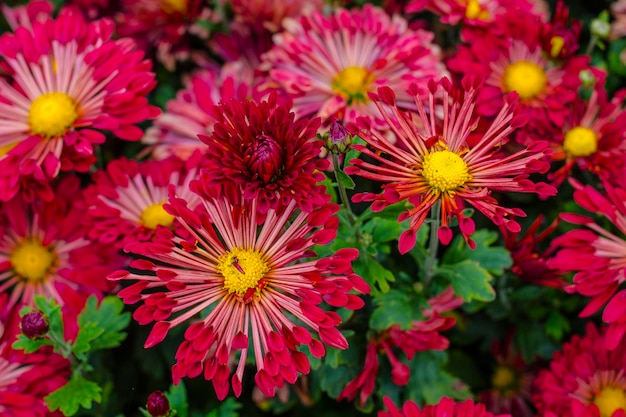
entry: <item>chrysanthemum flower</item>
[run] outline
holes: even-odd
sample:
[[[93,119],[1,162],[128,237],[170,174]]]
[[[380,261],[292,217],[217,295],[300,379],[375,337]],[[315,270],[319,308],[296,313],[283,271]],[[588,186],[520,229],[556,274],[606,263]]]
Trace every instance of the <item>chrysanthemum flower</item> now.
[[[95,160],[93,146],[105,142],[105,135],[99,130],[105,130],[124,140],[139,140],[144,133],[135,124],[158,115],[158,108],[149,105],[145,96],[154,86],[154,75],[149,71],[152,63],[143,60],[143,53],[134,49],[134,43],[128,39],[110,40],[113,29],[112,21],[104,20],[87,23],[79,12],[71,8],[63,8],[55,20],[32,22],[33,30],[18,26],[14,33],[6,33],[0,37],[0,66],[6,74],[0,81],[0,200],[7,201],[20,190],[30,197],[36,192],[45,198],[52,198],[47,183],[62,171],[86,172]]]
[[[174,157],[158,161],[149,161],[141,163],[123,158],[111,161],[105,170],[96,171],[93,176],[93,183],[85,191],[88,207],[87,214],[92,225],[88,233],[90,239],[106,244],[112,244],[118,248],[123,248],[129,242],[150,240],[160,228],[172,226],[175,217],[164,210],[163,205],[167,202],[170,185],[174,187],[176,194],[187,201],[192,210],[199,202],[199,197],[189,189],[189,183],[197,177],[202,155],[196,151],[187,161]]]
[[[207,146],[199,140],[198,134],[210,135],[213,131],[213,125],[219,117],[216,113],[216,106],[222,101],[233,99],[242,101],[248,99],[259,102],[263,95],[252,74],[241,68],[240,62],[226,63],[221,69],[203,69],[195,72],[185,80],[185,88],[177,93],[176,98],[169,101],[166,106],[166,111],[155,119],[152,127],[148,128],[142,142],[147,144],[153,158],[160,159],[173,155],[186,160],[195,150],[204,150]]]
[[[199,135],[200,139],[209,146],[206,152],[206,179],[211,184],[227,187],[229,195],[237,194],[239,189],[244,190],[244,198],[249,199],[258,198],[257,209],[262,214],[270,208],[276,208],[279,203],[286,207],[291,199],[295,199],[302,210],[309,211],[326,203],[330,199],[325,187],[317,184],[325,176],[320,172],[328,167],[328,161],[318,158],[323,143],[315,136],[320,124],[320,118],[308,119],[304,118],[294,122],[295,115],[291,110],[291,103],[279,104],[276,94],[272,94],[267,101],[256,103],[248,100],[240,101],[233,99],[223,103],[215,111],[218,117],[211,136]]]
[[[325,123],[335,118],[352,122],[359,116],[368,117],[375,121],[380,121],[376,108],[369,98],[368,93],[385,84],[397,92],[399,107],[414,107],[412,99],[405,91],[412,82],[422,83],[432,78],[438,78],[447,73],[440,60],[440,49],[432,43],[434,34],[423,30],[409,30],[407,21],[397,16],[391,18],[381,9],[366,4],[362,9],[346,10],[342,8],[327,16],[319,11],[298,20],[284,21],[285,30],[274,37],[276,45],[263,56],[262,69],[269,71],[269,78],[286,92],[287,96],[293,100],[297,117],[320,116]]]
[[[559,250],[548,263],[549,267],[560,269],[565,272],[575,272],[572,284],[565,287],[566,291],[583,295],[591,298],[586,306],[580,314],[583,317],[591,316],[606,304],[601,320],[609,324],[606,339],[607,349],[613,349],[619,346],[626,331],[626,313],[624,299],[626,299],[626,289],[618,290],[626,280],[626,189],[614,187],[605,182],[603,193],[588,185],[583,185],[570,178],[570,182],[575,188],[574,199],[579,206],[592,213],[601,215],[614,225],[616,233],[599,224],[589,217],[576,214],[561,214],[562,220],[587,227],[570,231],[554,239],[551,244]]]
[[[383,410],[379,411],[378,417],[468,417],[511,417],[510,414],[495,415],[486,411],[484,405],[480,404],[475,404],[472,400],[468,400],[461,402],[456,402],[450,398],[442,398],[438,404],[434,405],[426,405],[421,410],[418,405],[411,401],[406,401],[400,410],[389,397],[385,397],[384,401],[387,411]]]
[[[52,14],[53,8],[53,4],[46,0],[34,0],[26,4],[13,7],[9,7],[5,4],[0,5],[0,9],[11,29],[14,30],[21,26],[23,26],[32,31],[32,22],[40,20],[43,21],[48,20]]]
[[[364,193],[355,195],[354,201],[373,201],[372,210],[378,211],[391,204],[406,200],[413,206],[399,217],[399,222],[410,218],[410,228],[399,237],[399,249],[404,254],[414,246],[417,232],[433,207],[440,203],[437,215],[441,217],[441,226],[438,231],[439,239],[446,245],[452,240],[452,232],[448,224],[454,216],[458,219],[461,233],[470,246],[475,246],[470,237],[475,228],[473,220],[462,213],[465,203],[471,205],[498,225],[502,224],[511,231],[519,231],[521,226],[511,217],[526,215],[519,208],[503,208],[493,196],[492,192],[533,192],[545,197],[555,194],[554,188],[544,183],[533,183],[527,178],[531,173],[548,171],[549,165],[541,160],[548,154],[547,143],[540,142],[510,155],[504,154],[501,148],[519,121],[513,115],[514,95],[509,97],[493,121],[482,134],[467,140],[480,119],[473,113],[478,86],[466,77],[463,82],[463,91],[457,91],[445,77],[438,83],[428,82],[429,99],[426,106],[414,86],[411,90],[418,113],[404,112],[395,105],[395,93],[388,87],[379,88],[378,94],[369,94],[398,140],[394,145],[380,132],[370,127],[366,120],[362,119],[348,127],[352,134],[358,135],[366,141],[368,146],[352,145],[371,160],[357,159],[350,161],[353,165],[346,168],[346,172],[384,183],[382,194]]]
[[[561,351],[554,353],[549,369],[541,371],[534,382],[535,389],[533,401],[541,416],[547,416],[552,413],[558,416],[620,417],[624,416],[626,411],[626,344],[620,344],[613,350],[606,350],[606,329],[599,330],[591,323],[587,323],[585,336],[574,335],[570,341],[564,344]]]
[[[477,98],[476,108],[478,113],[485,116],[493,116],[498,113],[508,93],[514,91],[519,94],[519,110],[527,119],[520,142],[525,144],[528,133],[538,129],[544,129],[551,121],[560,126],[569,112],[568,104],[576,98],[577,90],[581,85],[580,72],[589,69],[589,56],[571,56],[561,60],[553,60],[543,48],[544,30],[547,24],[531,13],[517,13],[511,12],[503,15],[487,29],[482,30],[472,35],[470,44],[462,44],[458,46],[458,52],[447,62],[449,70],[460,75],[473,74],[480,74],[485,76],[485,84]],[[570,49],[576,46],[570,44]]]
[[[454,317],[445,317],[440,314],[450,311],[463,304],[463,299],[454,295],[453,288],[449,287],[440,294],[427,301],[428,307],[422,310],[423,319],[414,321],[409,329],[403,331],[397,324],[378,334],[368,341],[363,369],[354,379],[350,381],[338,396],[338,400],[345,399],[353,400],[359,394],[359,407],[364,407],[368,399],[374,391],[379,365],[379,351],[385,354],[391,366],[391,379],[394,384],[401,386],[408,384],[410,371],[409,366],[399,360],[393,348],[397,348],[403,352],[408,360],[412,359],[417,352],[429,350],[446,350],[449,345],[449,340],[439,333],[454,327],[455,321]]]
[[[323,300],[332,306],[354,310],[363,307],[363,301],[350,291],[368,292],[370,287],[351,270],[351,262],[359,255],[355,249],[340,249],[331,257],[317,258],[311,248],[315,245],[328,243],[335,237],[338,219],[332,215],[338,207],[325,205],[309,213],[298,210],[294,199],[278,210],[269,209],[261,221],[257,213],[257,200],[242,199],[241,193],[228,199],[225,192],[211,188],[203,178],[191,185],[202,197],[202,204],[193,213],[183,200],[172,196],[166,209],[175,216],[184,229],[163,229],[158,238],[151,242],[128,245],[126,249],[141,256],[131,266],[145,271],[139,274],[122,271],[112,274],[110,278],[138,281],[118,293],[126,303],[144,302],[133,315],[141,325],[156,321],[144,346],[151,347],[162,341],[171,328],[188,322],[202,312],[207,313],[189,326],[185,332],[185,340],[178,349],[172,372],[175,384],[183,377],[193,378],[203,374],[205,379],[211,380],[219,398],[223,399],[228,393],[231,383],[236,396],[241,394],[243,377],[249,350],[253,350],[256,366],[255,382],[264,394],[271,397],[285,382],[294,383],[299,374],[309,373],[309,360],[299,348],[305,344],[314,356],[321,357],[325,352],[324,344],[344,350],[348,343],[336,327],[341,320],[338,314],[319,307]],[[237,368],[229,383],[232,362]]]
[[[157,59],[170,71],[174,70],[177,62],[189,59],[191,52],[190,46],[194,37],[205,39],[209,37],[209,32],[198,23],[218,23],[223,17],[209,7],[208,2],[201,0],[120,0],[120,11],[114,16],[117,31],[119,35],[133,38],[143,50],[151,53],[155,52]]]
[[[123,261],[114,248],[90,242],[87,238],[88,225],[83,221],[85,216],[85,206],[81,196],[79,180],[74,177],[64,177],[58,184],[52,201],[28,203],[19,197],[0,205],[0,227],[2,239],[0,243],[0,292],[10,292],[9,307],[34,304],[34,295],[39,294],[56,300],[62,307],[67,323],[74,323],[88,296],[94,294],[100,296],[113,288],[106,276],[121,266]],[[67,326],[68,335],[72,332],[71,326]]]
[[[281,24],[284,18],[297,18],[301,15],[309,14],[314,11],[323,11],[324,5],[324,0],[311,0],[304,2],[297,0],[231,0],[230,2],[235,20],[249,26],[259,26],[271,32],[279,32],[282,28]]]
[[[563,124],[558,125],[558,131],[554,132],[553,136],[546,136],[552,144],[554,151],[551,157],[552,161],[564,161],[563,166],[549,174],[548,178],[552,180],[553,185],[558,186],[570,175],[573,168],[577,166],[580,170],[592,172],[605,181],[617,183],[625,177],[623,173],[626,168],[626,148],[625,144],[626,117],[622,104],[626,91],[621,91],[615,94],[611,101],[607,100],[604,86],[600,85],[595,88],[588,101],[577,97],[569,106],[570,110]]]

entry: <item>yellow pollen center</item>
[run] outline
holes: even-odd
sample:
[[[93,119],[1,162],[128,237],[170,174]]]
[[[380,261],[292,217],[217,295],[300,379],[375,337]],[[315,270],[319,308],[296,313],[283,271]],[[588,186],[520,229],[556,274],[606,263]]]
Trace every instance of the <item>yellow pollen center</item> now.
[[[49,138],[56,137],[64,134],[78,118],[76,102],[68,95],[60,92],[44,93],[31,102],[28,117],[28,123],[33,134],[37,134]]]
[[[187,0],[161,0],[161,9],[165,12],[169,14],[175,13],[179,13],[184,14],[187,10]]]
[[[447,150],[441,150],[427,154],[424,158],[422,166],[422,175],[431,187],[441,192],[449,192],[455,190],[469,181],[473,177],[469,174],[467,165],[463,159],[455,153]]]
[[[611,417],[614,412],[618,410],[626,410],[626,394],[621,388],[607,387],[602,389],[598,395],[594,398],[593,402],[598,408],[600,412],[600,417]]]
[[[252,250],[234,248],[230,251],[223,255],[218,259],[217,270],[224,278],[224,288],[228,291],[242,297],[246,294],[249,289],[256,289],[260,281],[270,269],[267,263],[262,257],[260,252]]]
[[[563,37],[559,36],[555,36],[551,38],[550,43],[551,48],[550,49],[550,55],[553,57],[557,57],[562,52],[563,48],[565,45],[565,41]]]
[[[596,152],[598,139],[596,133],[591,129],[582,126],[578,126],[569,130],[565,135],[563,146],[564,151],[571,157],[583,157],[588,156]]]
[[[49,272],[55,261],[56,257],[53,252],[42,245],[38,240],[28,239],[19,244],[10,255],[10,261],[15,272],[23,278],[30,281],[40,281],[44,279]]]
[[[166,212],[163,207],[163,203],[156,203],[149,206],[144,209],[141,215],[141,223],[144,227],[155,230],[159,225],[168,227],[172,224],[174,220],[174,216]]]
[[[512,388],[512,387],[516,381],[516,377],[514,371],[510,368],[506,366],[498,366],[495,371],[492,377],[492,385],[500,391],[504,391]]]
[[[488,10],[484,9],[478,0],[468,0],[466,8],[465,15],[468,19],[488,20],[489,16]]]
[[[530,99],[535,97],[541,93],[545,88],[547,84],[547,78],[545,72],[540,66],[533,62],[527,61],[517,61],[507,66],[504,73],[504,83],[507,91],[516,91],[522,99]]]
[[[367,102],[369,99],[366,93],[369,91],[369,87],[373,80],[373,78],[367,69],[359,66],[349,66],[337,74],[332,81],[332,89],[338,94],[346,99],[350,104],[354,101],[359,102]]]

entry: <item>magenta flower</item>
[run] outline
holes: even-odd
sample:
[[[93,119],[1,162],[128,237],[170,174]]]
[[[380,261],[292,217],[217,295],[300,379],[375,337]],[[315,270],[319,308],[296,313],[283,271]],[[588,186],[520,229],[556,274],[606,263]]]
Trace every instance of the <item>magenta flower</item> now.
[[[111,275],[112,279],[132,280],[137,282],[118,293],[126,303],[144,302],[133,315],[140,324],[155,323],[144,346],[151,347],[162,341],[170,329],[179,325],[186,325],[185,340],[178,349],[172,372],[175,383],[184,377],[192,378],[201,375],[212,383],[220,400],[228,394],[230,384],[238,397],[241,393],[244,370],[249,350],[253,352],[256,365],[255,381],[265,396],[271,397],[284,382],[294,383],[299,374],[308,374],[310,366],[307,357],[300,349],[306,345],[314,356],[323,357],[326,345],[342,349],[347,348],[347,341],[336,327],[342,321],[336,312],[320,308],[323,301],[334,307],[344,307],[352,310],[360,308],[365,303],[351,291],[369,292],[369,286],[351,270],[351,262],[359,255],[355,249],[340,249],[331,257],[317,258],[311,248],[315,245],[328,243],[335,237],[338,219],[332,215],[338,207],[325,205],[308,212],[299,211],[294,200],[276,209],[268,209],[263,219],[259,220],[257,199],[227,198],[225,193],[199,181],[191,185],[202,197],[201,205],[194,212],[189,209],[184,200],[172,197],[166,209],[180,221],[181,229],[163,229],[157,240],[127,245],[127,250],[143,257],[130,265],[143,271],[139,273],[120,271]],[[231,379],[231,363],[236,369]],[[197,314],[209,311],[201,319]]]

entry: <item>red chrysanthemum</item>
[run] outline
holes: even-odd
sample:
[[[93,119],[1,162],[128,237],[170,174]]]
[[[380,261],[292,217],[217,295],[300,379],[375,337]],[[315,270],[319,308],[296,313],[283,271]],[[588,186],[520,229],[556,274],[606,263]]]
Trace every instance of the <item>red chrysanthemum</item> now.
[[[258,198],[257,207],[261,214],[280,205],[287,206],[290,200],[295,199],[302,210],[309,211],[326,203],[330,199],[325,187],[317,184],[325,177],[320,171],[325,170],[329,162],[318,157],[323,142],[315,136],[320,124],[320,119],[301,119],[294,122],[295,115],[291,110],[291,105],[278,103],[276,94],[272,94],[268,100],[260,102],[230,100],[223,103],[215,111],[218,117],[214,126],[212,136],[199,135],[200,139],[208,145],[206,156],[206,179],[211,184],[226,187],[230,195],[237,194],[241,188],[246,199]]]
[[[324,0],[309,0],[305,2],[297,0],[232,0],[230,1],[235,21],[240,22],[247,26],[261,28],[273,33],[278,32],[283,29],[282,23],[285,18],[297,18],[303,15],[307,15],[314,11],[322,11],[324,8]]]
[[[383,401],[388,411],[380,410],[377,417],[473,417],[511,417],[510,414],[495,415],[486,411],[484,405],[480,404],[475,404],[472,400],[468,400],[461,402],[456,402],[450,398],[442,398],[438,404],[434,405],[426,405],[421,410],[418,405],[411,401],[406,401],[400,410],[389,397],[385,397]]]
[[[118,248],[122,248],[128,243],[149,240],[156,234],[159,228],[172,226],[175,218],[162,207],[168,200],[169,187],[174,187],[175,194],[187,201],[192,209],[199,203],[199,197],[189,189],[189,183],[197,177],[202,155],[196,151],[187,161],[174,157],[158,161],[139,162],[122,158],[111,161],[105,170],[96,171],[93,175],[93,183],[85,191],[88,207],[87,213],[91,226],[88,232],[89,239],[106,244],[112,244]]]
[[[608,349],[613,349],[619,346],[626,332],[626,290],[622,285],[626,280],[626,189],[614,187],[605,182],[604,193],[589,185],[583,185],[574,180],[569,181],[575,188],[574,199],[579,206],[594,214],[602,215],[615,227],[615,232],[597,223],[590,217],[567,213],[560,215],[565,221],[587,227],[570,231],[552,240],[552,245],[558,249],[553,259],[548,261],[548,266],[567,272],[575,272],[572,284],[565,287],[566,291],[583,295],[591,299],[580,314],[583,317],[591,316],[606,304],[601,320],[609,324],[606,339]]]
[[[143,131],[134,124],[155,117],[159,109],[149,105],[145,95],[155,86],[154,74],[150,72],[151,65],[130,39],[112,40],[113,24],[108,19],[87,23],[81,13],[72,8],[63,8],[57,18],[32,22],[32,30],[22,26],[17,28],[14,33],[6,33],[0,37],[0,67],[5,75],[0,80],[0,200],[7,201],[19,192],[31,199],[37,194],[46,199],[52,198],[49,182],[62,171],[87,172],[96,159],[93,147],[106,141],[103,131],[109,131],[119,138],[133,141],[141,139]]]
[[[533,401],[541,417],[557,416],[622,417],[626,416],[626,344],[620,344],[613,350],[606,350],[606,342],[607,333],[605,328],[598,330],[593,323],[587,323],[585,336],[574,335],[570,341],[564,344],[560,352],[554,353],[549,369],[542,370],[534,382],[535,390]]]
[[[322,309],[320,305],[323,301],[332,306],[354,310],[363,307],[363,301],[350,291],[369,292],[369,286],[352,271],[351,263],[358,255],[357,250],[345,248],[328,257],[318,258],[311,249],[314,245],[328,243],[335,237],[338,219],[332,215],[339,208],[328,205],[318,207],[312,212],[299,211],[294,200],[276,210],[269,208],[261,220],[257,214],[257,199],[229,199],[223,191],[207,188],[207,181],[203,178],[191,185],[203,198],[197,210],[193,213],[183,200],[172,196],[167,210],[177,217],[183,229],[163,229],[158,238],[150,242],[128,245],[126,249],[143,257],[130,264],[142,273],[116,272],[110,278],[138,281],[118,293],[126,303],[144,302],[133,315],[140,324],[156,322],[145,344],[148,348],[162,341],[171,328],[195,319],[185,332],[185,340],[178,349],[172,372],[175,383],[184,377],[196,377],[203,373],[205,379],[211,380],[219,398],[223,399],[228,394],[231,383],[236,396],[241,395],[244,370],[249,350],[253,352],[256,365],[255,381],[265,396],[273,396],[276,388],[296,381],[298,374],[308,374],[310,366],[307,357],[299,348],[306,345],[314,356],[321,357],[325,352],[324,344],[345,350],[348,342],[336,327],[342,319],[336,312]],[[229,384],[233,362],[236,369]],[[207,312],[203,318],[196,318],[200,312]]]
[[[470,237],[475,228],[473,220],[462,213],[465,203],[471,205],[495,223],[515,232],[520,230],[520,226],[512,217],[526,215],[518,208],[503,208],[493,196],[491,192],[533,192],[545,197],[555,194],[554,188],[544,183],[533,183],[528,178],[531,173],[548,171],[549,165],[542,161],[548,154],[547,143],[541,142],[512,154],[505,154],[501,149],[519,122],[513,115],[515,96],[510,96],[489,126],[476,137],[469,138],[480,119],[473,113],[478,86],[466,78],[463,83],[463,91],[459,91],[445,78],[438,83],[428,82],[429,100],[424,104],[414,85],[412,91],[418,113],[401,111],[396,105],[394,92],[389,87],[382,87],[371,97],[397,139],[397,144],[391,143],[384,134],[374,129],[363,119],[348,126],[350,132],[364,139],[368,146],[352,145],[371,160],[357,159],[350,161],[353,165],[346,168],[346,172],[384,183],[382,194],[364,193],[355,195],[354,201],[373,201],[372,210],[378,211],[389,205],[405,200],[414,206],[400,216],[399,221],[410,219],[410,228],[399,237],[399,249],[404,254],[415,245],[417,231],[436,204],[440,204],[439,213],[442,225],[438,232],[440,240],[447,245],[453,236],[448,224],[454,216],[458,218],[461,233],[470,246],[474,245]]]
[[[34,305],[33,295],[39,294],[53,299],[62,306],[68,335],[75,330],[76,317],[83,307],[87,297],[93,294],[100,296],[110,291],[112,287],[106,276],[123,265],[123,260],[112,246],[90,242],[87,237],[89,225],[84,222],[86,208],[82,196],[78,177],[64,177],[57,185],[52,201],[28,203],[19,197],[0,205],[0,292],[10,293],[9,306]]]

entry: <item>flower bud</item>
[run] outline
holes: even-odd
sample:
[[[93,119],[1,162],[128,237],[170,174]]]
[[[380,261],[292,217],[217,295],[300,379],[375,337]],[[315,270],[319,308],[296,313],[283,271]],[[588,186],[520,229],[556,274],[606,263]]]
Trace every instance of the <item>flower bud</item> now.
[[[23,334],[30,339],[38,339],[42,338],[46,335],[49,330],[49,320],[47,316],[41,311],[37,310],[26,314],[21,318],[20,324],[20,328]]]
[[[328,133],[324,137],[324,145],[328,150],[330,152],[334,154],[341,154],[348,151],[352,142],[352,136],[344,126],[336,118],[331,124]]]
[[[602,39],[608,39],[611,31],[611,27],[610,23],[606,20],[601,18],[597,18],[592,20],[590,27],[591,34],[597,38]]]
[[[171,413],[169,401],[163,392],[158,390],[151,393],[148,397],[146,407],[149,414],[153,417],[168,417]]]

